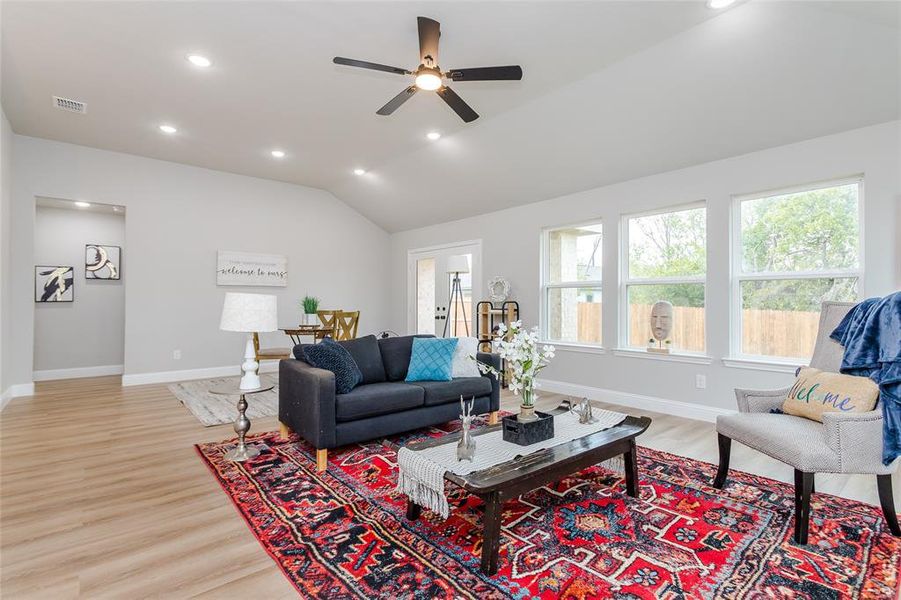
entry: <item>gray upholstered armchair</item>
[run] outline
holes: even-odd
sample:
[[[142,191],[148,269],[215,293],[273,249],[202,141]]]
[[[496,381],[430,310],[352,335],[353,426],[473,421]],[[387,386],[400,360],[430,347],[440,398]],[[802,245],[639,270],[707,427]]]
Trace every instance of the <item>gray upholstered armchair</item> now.
[[[889,529],[894,536],[901,536],[901,530],[894,507],[891,476],[898,468],[899,459],[888,466],[882,465],[883,427],[881,408],[865,413],[827,413],[823,415],[823,423],[791,415],[770,413],[771,409],[780,408],[790,390],[786,388],[778,390],[735,390],[740,413],[717,418],[720,464],[713,486],[722,489],[728,475],[731,441],[735,440],[793,467],[795,471],[795,541],[800,544],[807,544],[810,510],[810,496],[814,489],[814,473],[876,474],[880,503]],[[810,366],[825,371],[838,372],[844,349],[829,337],[831,333],[851,308],[853,303],[823,302],[817,338]]]

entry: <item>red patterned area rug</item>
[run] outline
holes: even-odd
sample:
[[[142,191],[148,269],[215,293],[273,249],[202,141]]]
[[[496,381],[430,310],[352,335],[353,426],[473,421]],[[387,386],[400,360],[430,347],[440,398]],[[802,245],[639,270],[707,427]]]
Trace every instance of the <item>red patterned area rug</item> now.
[[[809,546],[798,546],[792,541],[794,490],[786,484],[734,470],[724,491],[709,487],[716,469],[710,464],[640,447],[640,500],[626,496],[621,476],[594,466],[553,486],[540,488],[505,505],[498,575],[490,577],[480,573],[481,501],[450,485],[451,518],[443,522],[427,509],[416,523],[405,519],[405,498],[395,492],[397,455],[390,444],[453,430],[457,424],[447,426],[330,452],[328,470],[318,474],[310,446],[296,440],[282,441],[272,432],[249,438],[262,454],[246,463],[233,463],[222,458],[234,441],[197,445],[199,452],[263,546],[304,598],[469,598],[660,599],[705,598],[787,599],[896,598],[899,588],[901,541],[887,533],[880,511],[873,506],[825,494],[814,494]]]

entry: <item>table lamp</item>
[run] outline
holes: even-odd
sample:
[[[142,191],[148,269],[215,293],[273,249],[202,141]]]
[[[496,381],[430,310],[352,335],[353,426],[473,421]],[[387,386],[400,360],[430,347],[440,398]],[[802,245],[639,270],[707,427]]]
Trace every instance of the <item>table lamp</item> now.
[[[456,325],[456,316],[457,302],[459,301],[463,314],[464,323],[467,337],[469,334],[468,321],[466,314],[461,284],[459,275],[462,273],[470,273],[469,255],[453,255],[448,257],[447,262],[446,272],[453,275],[452,286],[448,304],[448,309],[449,313],[445,322],[443,337],[446,337],[449,323],[451,319],[450,310],[453,309],[454,330],[453,333],[457,336]]]
[[[268,332],[277,330],[277,299],[276,295],[243,293],[231,293],[226,293],[220,324],[220,330],[247,333],[247,338],[243,364],[241,365],[243,373],[239,386],[241,390],[255,389],[262,386],[257,371],[259,365],[256,359],[253,336],[254,332]]]

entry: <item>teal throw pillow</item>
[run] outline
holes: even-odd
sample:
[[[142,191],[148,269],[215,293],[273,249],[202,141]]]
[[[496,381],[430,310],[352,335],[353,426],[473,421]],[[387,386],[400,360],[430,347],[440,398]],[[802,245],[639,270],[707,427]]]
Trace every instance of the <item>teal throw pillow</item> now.
[[[413,343],[410,363],[405,381],[409,382],[420,381],[450,381],[452,377],[453,356],[458,342],[457,338],[414,338]]]

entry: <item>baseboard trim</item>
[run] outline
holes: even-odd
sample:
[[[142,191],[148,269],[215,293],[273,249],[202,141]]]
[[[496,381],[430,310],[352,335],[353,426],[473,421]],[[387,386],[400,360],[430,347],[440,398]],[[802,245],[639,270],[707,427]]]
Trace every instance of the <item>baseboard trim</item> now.
[[[144,385],[202,379],[207,379],[220,377],[237,376],[241,374],[240,365],[225,366],[171,371],[155,372],[132,374],[124,374],[122,378],[122,386],[129,386]],[[278,362],[267,362],[260,366],[260,373],[276,372],[278,368]]]
[[[34,383],[19,384],[16,384],[9,387],[0,394],[0,411],[14,398],[34,395]]]
[[[685,402],[596,387],[551,380],[539,379],[541,389],[551,392],[583,397],[614,404],[697,420],[715,423],[717,416],[732,414],[736,411]]]
[[[46,370],[33,371],[33,381],[45,381],[91,377],[117,375],[121,375],[124,371],[124,365],[107,365],[101,366]]]

